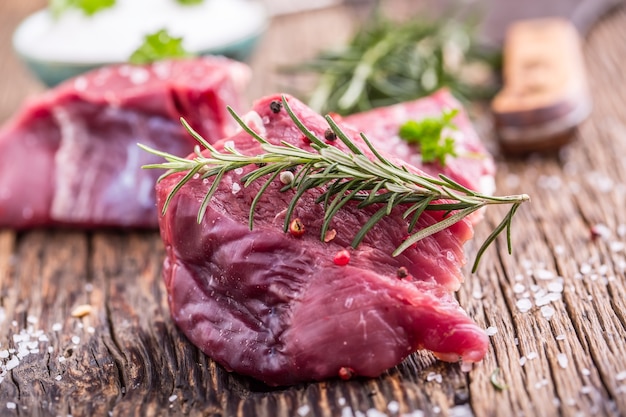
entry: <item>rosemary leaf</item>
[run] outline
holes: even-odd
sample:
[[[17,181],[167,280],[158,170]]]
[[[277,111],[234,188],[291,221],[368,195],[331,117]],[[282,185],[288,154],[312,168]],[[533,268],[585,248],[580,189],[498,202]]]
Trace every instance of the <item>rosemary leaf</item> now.
[[[212,197],[216,191],[220,182],[224,175],[227,171],[227,169],[223,168],[218,171],[210,188],[203,199],[197,216],[197,222],[201,223],[204,216],[209,203]]]
[[[251,204],[249,215],[249,230],[253,230],[254,215],[255,209],[260,199],[271,183],[279,176],[282,171],[276,170],[269,178],[261,187],[257,193]]]

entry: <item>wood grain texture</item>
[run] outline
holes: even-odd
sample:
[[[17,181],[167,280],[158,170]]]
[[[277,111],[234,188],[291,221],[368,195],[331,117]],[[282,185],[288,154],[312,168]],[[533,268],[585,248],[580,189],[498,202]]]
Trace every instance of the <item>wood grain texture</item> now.
[[[458,364],[442,364],[427,353],[419,352],[378,378],[306,384],[275,390],[225,371],[188,342],[170,321],[165,290],[160,276],[164,251],[157,232],[137,233],[42,230],[20,233],[0,232],[0,415],[15,416],[272,416],[498,416],[626,416],[626,85],[624,66],[626,51],[626,10],[620,8],[593,27],[584,45],[594,104],[593,114],[580,128],[575,141],[557,155],[498,160],[497,192],[504,194],[527,192],[533,199],[518,213],[513,230],[514,253],[511,257],[500,240],[486,253],[476,274],[468,273],[457,298],[467,311],[482,327],[496,329],[487,358],[465,373]],[[346,39],[362,14],[346,6],[275,18],[251,64],[255,70],[249,98],[308,84],[311,80],[283,76],[274,70],[312,55],[315,51]],[[10,33],[21,18],[44,4],[43,0],[0,2],[0,123],[8,119],[25,97],[42,89],[17,60],[10,47]],[[477,242],[484,238],[504,213],[495,207],[476,230]],[[493,146],[488,117],[475,120],[484,138]],[[507,389],[498,391],[489,379],[496,368]],[[92,307],[90,314],[74,318],[73,309],[86,303]],[[395,11],[410,9],[410,0],[386,3]],[[467,246],[471,258],[476,246]]]

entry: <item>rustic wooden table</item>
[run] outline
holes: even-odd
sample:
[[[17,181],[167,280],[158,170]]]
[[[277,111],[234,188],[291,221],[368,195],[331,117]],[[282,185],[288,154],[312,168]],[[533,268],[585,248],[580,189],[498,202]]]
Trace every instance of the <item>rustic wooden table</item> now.
[[[490,351],[484,361],[465,373],[459,365],[440,363],[429,354],[419,352],[379,378],[306,384],[286,389],[268,389],[245,378],[227,373],[191,345],[171,323],[160,273],[164,250],[157,233],[132,233],[38,230],[21,233],[0,229],[0,415],[85,416],[183,415],[204,416],[474,416],[626,416],[626,70],[626,10],[618,10],[601,20],[586,37],[585,50],[595,106],[592,116],[579,130],[576,141],[557,156],[533,156],[523,160],[498,159],[497,185],[499,194],[529,193],[533,201],[521,209],[514,223],[514,254],[510,257],[501,241],[488,251],[477,274],[469,274],[457,298],[477,322],[492,331]],[[315,50],[345,39],[354,26],[356,13],[346,6],[275,18],[252,62],[255,72],[249,98],[279,90],[290,82],[273,71],[276,66],[310,57]],[[44,0],[0,1],[0,123],[8,119],[24,98],[43,89],[17,60],[10,46],[10,34],[20,19],[44,5]],[[491,208],[476,234],[482,239],[503,213]],[[498,390],[489,380],[496,367],[508,389]],[[72,310],[86,303],[93,309],[83,317],[72,317]],[[477,120],[477,125],[489,141],[489,120]]]

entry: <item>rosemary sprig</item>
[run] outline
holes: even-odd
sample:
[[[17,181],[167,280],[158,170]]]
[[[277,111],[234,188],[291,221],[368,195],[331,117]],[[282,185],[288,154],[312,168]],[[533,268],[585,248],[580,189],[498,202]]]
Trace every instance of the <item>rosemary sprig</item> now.
[[[419,14],[401,22],[387,17],[377,8],[347,43],[340,48],[325,50],[306,62],[282,70],[286,73],[318,74],[315,86],[308,99],[309,106],[321,113],[334,112],[344,115],[415,99],[426,96],[445,86],[458,98],[464,100],[489,98],[496,92],[494,72],[499,60],[496,52],[489,51],[479,44],[476,34],[476,25],[460,22],[448,13],[442,17],[430,17]],[[468,9],[465,14],[473,15],[474,11]]]
[[[312,152],[285,142],[274,146],[253,130],[229,107],[229,112],[243,129],[261,144],[264,153],[257,155],[246,155],[229,146],[220,151],[207,142],[182,119],[182,123],[190,133],[208,152],[208,157],[202,154],[200,146],[196,146],[193,159],[186,159],[140,145],[142,149],[164,158],[167,162],[147,165],[143,168],[167,169],[160,179],[181,171],[186,173],[171,190],[163,206],[165,212],[173,196],[194,177],[213,178],[213,182],[202,203],[197,220],[201,222],[208,204],[215,192],[223,175],[230,171],[249,166],[256,167],[241,178],[244,187],[265,177],[265,181],[251,204],[249,215],[249,228],[253,228],[255,207],[269,185],[282,171],[297,169],[292,182],[282,187],[281,191],[294,190],[294,194],[287,208],[283,230],[288,230],[293,212],[300,198],[311,189],[323,189],[316,202],[323,204],[325,214],[320,238],[323,239],[335,214],[349,201],[357,202],[360,209],[374,204],[380,207],[355,235],[351,245],[356,248],[370,229],[383,217],[397,207],[405,207],[403,217],[409,220],[409,236],[392,254],[396,257],[416,242],[448,227],[488,205],[506,204],[511,206],[509,212],[480,247],[473,268],[474,272],[485,250],[505,228],[509,253],[511,249],[510,229],[513,216],[520,205],[529,199],[528,195],[496,196],[484,195],[469,189],[442,175],[437,179],[412,173],[405,166],[398,167],[377,152],[364,134],[360,135],[375,158],[370,159],[340,128],[329,115],[325,117],[331,129],[349,150],[344,151],[321,140],[303,124],[283,97],[283,106],[300,131],[311,141]],[[414,230],[418,219],[426,209],[447,212],[443,220],[419,230]]]

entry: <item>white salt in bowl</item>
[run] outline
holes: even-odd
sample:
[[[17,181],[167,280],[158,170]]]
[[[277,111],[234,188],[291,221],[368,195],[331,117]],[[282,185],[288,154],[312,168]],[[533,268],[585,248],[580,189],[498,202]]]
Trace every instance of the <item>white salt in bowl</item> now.
[[[176,0],[117,0],[116,6],[101,11],[90,17],[77,10],[68,10],[56,20],[46,8],[28,17],[18,26],[13,36],[13,47],[17,54],[34,74],[46,85],[53,86],[67,79],[97,67],[112,64],[126,62],[133,51],[143,44],[144,36],[165,28],[172,37],[183,37],[183,47],[189,52],[200,55],[214,54],[227,56],[244,61],[248,59],[267,26],[269,19],[264,7],[259,1],[243,0],[205,0],[199,5],[180,5]]]

